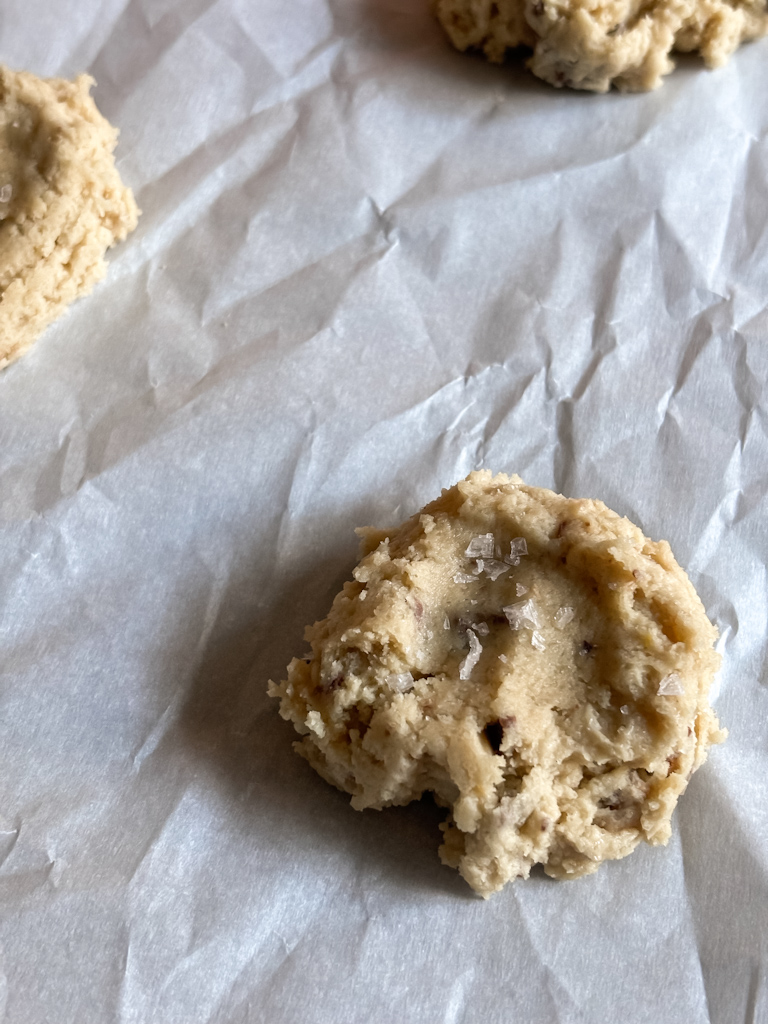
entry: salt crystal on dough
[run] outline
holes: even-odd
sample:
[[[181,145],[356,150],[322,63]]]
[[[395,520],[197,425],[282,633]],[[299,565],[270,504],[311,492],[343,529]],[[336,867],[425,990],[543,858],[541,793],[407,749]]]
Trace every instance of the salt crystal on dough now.
[[[414,684],[413,675],[409,672],[390,674],[387,678],[388,685],[393,689],[400,692],[405,692],[413,688]]]
[[[513,565],[519,565],[521,556],[528,554],[527,543],[523,537],[513,538],[510,544],[510,553],[504,560]]]
[[[502,610],[506,616],[511,628],[515,630],[522,628],[528,628],[534,630],[538,629],[541,625],[539,619],[537,610],[532,599],[526,601],[517,603],[503,607]]]
[[[11,184],[4,184],[0,189],[0,203],[7,203],[11,201],[13,190]]]
[[[671,672],[662,678],[657,691],[659,695],[683,695],[685,691],[680,674],[677,672]]]
[[[563,606],[559,608],[554,617],[554,623],[558,629],[562,629],[574,619],[575,615],[574,608],[567,606]]]
[[[531,636],[531,643],[537,650],[541,651],[545,650],[546,644],[543,636],[537,630],[533,630]]]
[[[496,559],[486,559],[484,562],[484,572],[493,582],[501,575],[509,571],[511,567],[506,563]]]
[[[470,542],[465,552],[466,557],[472,559],[494,558],[494,538],[492,533],[488,533],[474,537]]]
[[[466,635],[468,637],[470,648],[469,652],[460,665],[459,676],[461,680],[468,680],[473,669],[480,659],[482,647],[473,631],[469,628]]]

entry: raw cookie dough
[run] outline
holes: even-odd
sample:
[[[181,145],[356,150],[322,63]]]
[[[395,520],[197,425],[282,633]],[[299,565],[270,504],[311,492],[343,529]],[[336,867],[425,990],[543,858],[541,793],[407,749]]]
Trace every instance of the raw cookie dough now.
[[[454,45],[460,50],[480,48],[491,62],[502,62],[507,49],[523,46],[534,49],[528,65],[534,74],[555,86],[606,92],[612,84],[625,91],[639,91],[657,88],[674,66],[670,51],[699,51],[708,68],[720,67],[743,41],[754,39],[768,32],[767,0],[584,0],[434,0],[437,16]]]
[[[707,695],[721,658],[712,648],[717,635],[697,595],[666,542],[655,543],[598,501],[568,499],[548,490],[525,486],[520,479],[483,471],[473,473],[399,527],[388,531],[361,530],[367,552],[324,620],[307,629],[312,655],[290,662],[287,680],[268,688],[303,738],[295,747],[326,780],[351,794],[356,809],[403,805],[429,791],[450,810],[439,855],[485,897],[539,863],[554,878],[574,878],[595,871],[602,861],[626,856],[643,839],[654,845],[668,842],[671,815],[694,770],[704,762],[708,746],[723,739]]]
[[[83,74],[73,82],[60,79],[40,79],[26,72],[13,72],[0,65],[0,369],[21,355],[49,323],[60,316],[73,300],[89,291],[106,273],[105,251],[136,226],[138,211],[131,192],[121,181],[112,156],[118,133],[98,111],[88,92],[94,80]]]

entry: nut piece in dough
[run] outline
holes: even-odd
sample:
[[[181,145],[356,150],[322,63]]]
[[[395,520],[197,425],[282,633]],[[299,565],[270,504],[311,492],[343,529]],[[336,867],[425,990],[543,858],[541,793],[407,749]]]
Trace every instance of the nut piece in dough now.
[[[554,878],[574,878],[595,871],[603,860],[625,857],[642,839],[653,845],[668,842],[672,811],[710,745],[724,739],[707,697],[720,657],[712,648],[717,635],[694,589],[665,542],[654,543],[599,501],[571,500],[547,490],[525,486],[519,478],[476,471],[394,530],[361,530],[366,553],[324,620],[306,630],[312,655],[291,661],[286,681],[268,688],[303,738],[295,747],[326,780],[350,794],[356,810],[406,804],[429,791],[450,810],[439,855],[485,897],[539,863]]]
[[[0,368],[21,356],[48,324],[61,315],[72,301],[89,291],[106,273],[105,251],[136,227],[138,212],[131,190],[122,185],[112,154],[119,134],[99,112],[88,92],[94,80],[83,74],[73,82],[60,79],[41,79],[26,72],[14,72],[0,65]]]
[[[698,51],[709,68],[722,66],[741,43],[768,33],[767,0],[609,0],[599,3],[594,0],[434,0],[436,14],[452,43],[460,50],[480,48],[491,62],[501,62],[507,50],[524,45],[534,50],[527,66],[540,78],[555,86],[606,92],[612,84],[624,91],[648,91],[662,85],[662,76],[675,69],[669,55],[672,51]]]

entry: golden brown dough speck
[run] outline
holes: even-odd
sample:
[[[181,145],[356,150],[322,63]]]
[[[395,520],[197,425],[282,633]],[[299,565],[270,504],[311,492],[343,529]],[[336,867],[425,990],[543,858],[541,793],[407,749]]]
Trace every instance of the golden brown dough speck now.
[[[287,680],[268,688],[303,738],[296,748],[325,779],[351,794],[355,809],[405,804],[430,790],[449,813],[440,855],[485,897],[539,863],[555,878],[573,878],[595,871],[602,861],[626,856],[641,841],[667,843],[672,812],[693,771],[704,762],[708,746],[725,738],[709,705],[708,692],[721,658],[712,648],[717,634],[692,586],[665,541],[654,543],[599,501],[575,500],[485,471],[474,473],[399,527],[386,531],[363,530],[366,552],[326,618],[306,630],[312,656],[290,662]]]
[[[14,72],[0,65],[0,369],[21,355],[49,323],[60,316],[74,299],[89,292],[106,272],[105,251],[136,227],[138,211],[131,192],[121,181],[112,156],[118,133],[98,111],[88,92],[94,80],[83,74],[73,82],[60,79],[41,79],[26,72]]]

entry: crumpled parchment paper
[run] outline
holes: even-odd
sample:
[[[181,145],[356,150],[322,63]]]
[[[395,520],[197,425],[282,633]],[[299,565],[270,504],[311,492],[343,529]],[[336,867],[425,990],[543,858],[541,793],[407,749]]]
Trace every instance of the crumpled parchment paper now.
[[[46,75],[94,74],[98,106],[122,130],[117,162],[144,211],[137,232],[112,254],[109,278],[0,377],[0,636],[0,1020],[3,1024],[180,1022],[522,1024],[722,1024],[768,1021],[768,692],[766,684],[768,453],[768,41],[747,46],[717,73],[686,57],[657,93],[627,96],[556,92],[512,62],[501,68],[452,52],[420,0],[4,0],[0,14],[0,61]],[[473,468],[483,466],[576,496],[598,497],[674,548],[720,629],[724,661],[716,707],[731,736],[690,783],[667,849],[645,848],[577,883],[554,883],[540,874],[483,903],[437,857],[439,811],[429,803],[359,815],[291,751],[292,733],[264,688],[303,647],[303,626],[323,614],[356,560],[355,525],[398,522]]]

